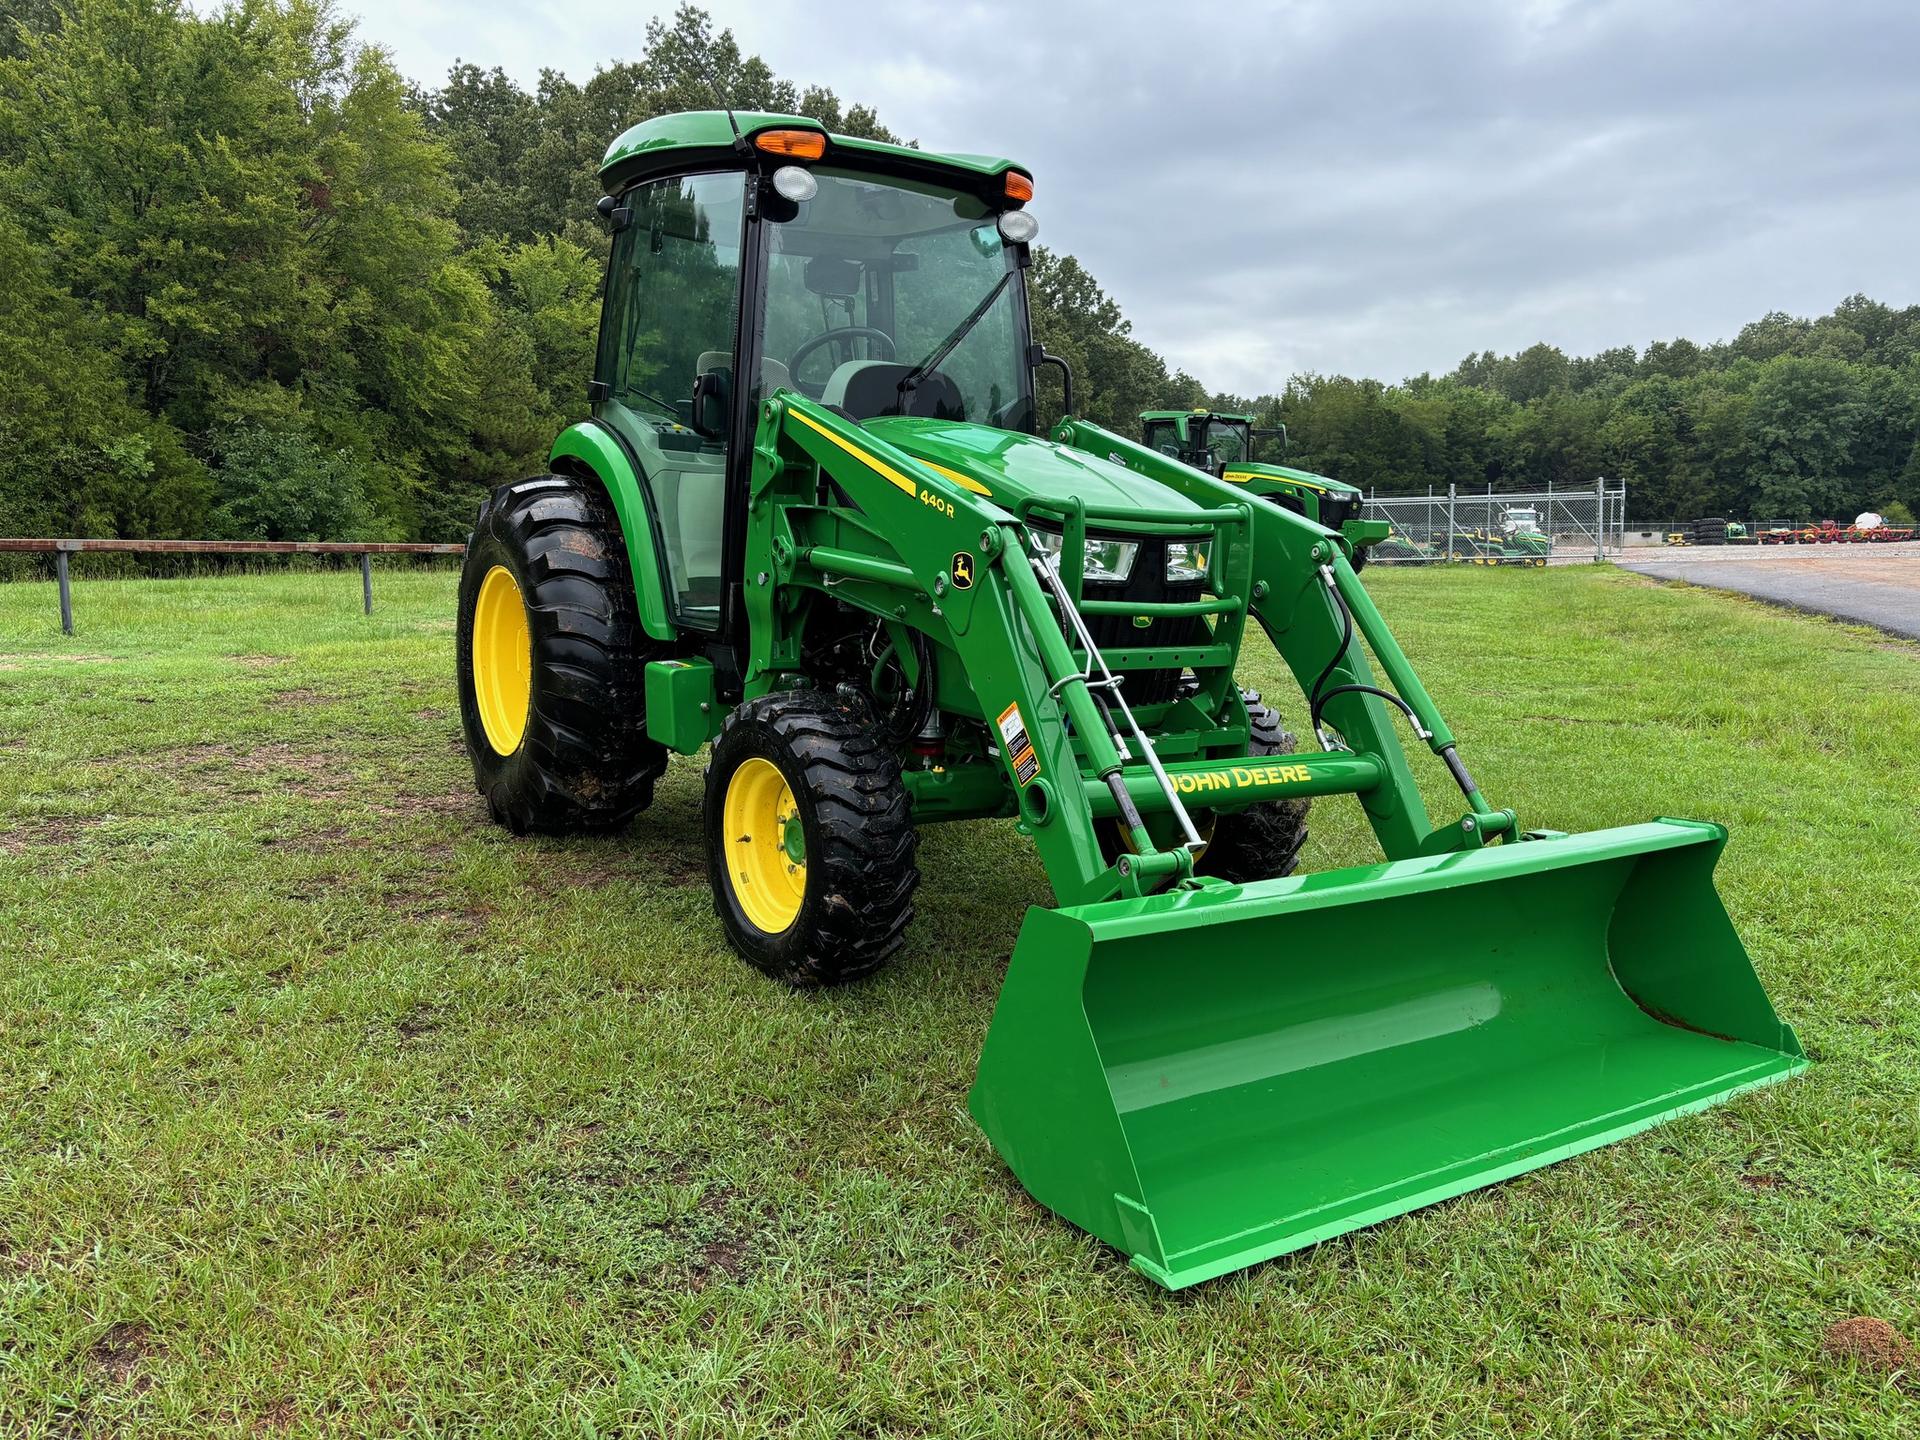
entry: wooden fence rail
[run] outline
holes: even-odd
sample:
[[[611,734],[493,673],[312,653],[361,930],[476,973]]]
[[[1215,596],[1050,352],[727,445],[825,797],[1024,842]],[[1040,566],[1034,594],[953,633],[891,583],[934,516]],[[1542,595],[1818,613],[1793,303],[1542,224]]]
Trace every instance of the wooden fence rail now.
[[[245,555],[327,554],[360,556],[364,614],[372,613],[372,581],[371,558],[376,555],[462,556],[466,551],[464,545],[390,542],[320,542],[91,539],[77,538],[0,538],[0,552],[54,553],[63,634],[73,634],[69,556],[88,551],[172,554]]]

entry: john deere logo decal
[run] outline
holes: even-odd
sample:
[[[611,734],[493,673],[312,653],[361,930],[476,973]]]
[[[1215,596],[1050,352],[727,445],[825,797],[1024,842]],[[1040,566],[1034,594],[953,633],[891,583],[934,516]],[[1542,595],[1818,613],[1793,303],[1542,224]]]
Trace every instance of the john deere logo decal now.
[[[952,557],[950,569],[953,586],[957,589],[971,588],[974,579],[973,566],[973,558],[969,552],[956,552]]]

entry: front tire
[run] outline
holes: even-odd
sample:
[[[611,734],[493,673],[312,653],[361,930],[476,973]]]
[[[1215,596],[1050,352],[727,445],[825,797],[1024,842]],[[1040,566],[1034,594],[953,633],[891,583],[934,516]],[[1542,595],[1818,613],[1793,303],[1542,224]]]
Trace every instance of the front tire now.
[[[655,782],[666,767],[666,749],[645,734],[644,666],[657,651],[638,623],[633,583],[617,519],[597,486],[571,477],[550,475],[498,487],[480,509],[462,570],[457,627],[458,678],[463,729],[477,785],[496,821],[517,833],[564,834],[618,829],[651,802]]]
[[[1244,810],[1219,816],[1211,840],[1196,866],[1200,872],[1238,883],[1285,876],[1294,870],[1307,837],[1310,800],[1281,800],[1260,802]],[[1251,728],[1249,757],[1297,753],[1298,741],[1283,725],[1277,712],[1262,703],[1258,692],[1243,691]]]
[[[705,825],[714,906],[735,949],[761,972],[801,989],[840,984],[869,975],[901,948],[919,875],[914,862],[918,839],[896,756],[858,708],[821,691],[783,691],[746,702],[731,713],[714,745],[706,782]]]

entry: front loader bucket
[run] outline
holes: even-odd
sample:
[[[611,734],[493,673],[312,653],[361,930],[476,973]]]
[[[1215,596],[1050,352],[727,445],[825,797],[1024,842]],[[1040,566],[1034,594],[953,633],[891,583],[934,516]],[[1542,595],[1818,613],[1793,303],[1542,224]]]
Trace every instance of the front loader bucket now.
[[[1796,1072],[1807,1064],[1792,1030],[1777,1017],[1711,883],[1726,832],[1716,824],[1667,821],[1279,880],[1028,913],[981,1057],[970,1109],[1017,1176],[1038,1201],[1132,1256],[1135,1267],[1170,1289],[1192,1284],[1579,1153]]]

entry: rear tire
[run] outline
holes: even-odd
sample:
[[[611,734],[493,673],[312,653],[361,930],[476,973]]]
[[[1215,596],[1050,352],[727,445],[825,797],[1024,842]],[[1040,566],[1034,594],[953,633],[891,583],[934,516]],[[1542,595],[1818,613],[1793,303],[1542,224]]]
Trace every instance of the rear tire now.
[[[1237,883],[1280,877],[1293,872],[1307,837],[1310,799],[1260,802],[1242,811],[1218,816],[1212,839],[1197,864],[1197,871]],[[1277,712],[1262,703],[1258,692],[1243,691],[1251,727],[1250,757],[1297,753],[1298,741],[1283,725]]]
[[[644,666],[659,650],[639,626],[633,581],[617,519],[597,486],[570,477],[549,475],[498,487],[480,508],[462,569],[457,626],[458,679],[464,736],[479,790],[496,821],[517,833],[563,834],[618,829],[651,802],[655,782],[666,767],[666,749],[645,734]]]
[[[915,863],[917,836],[897,757],[860,708],[820,691],[783,691],[749,701],[731,712],[714,744],[706,780],[705,829],[714,906],[736,951],[763,973],[801,989],[841,984],[871,974],[902,947],[919,875]]]

